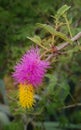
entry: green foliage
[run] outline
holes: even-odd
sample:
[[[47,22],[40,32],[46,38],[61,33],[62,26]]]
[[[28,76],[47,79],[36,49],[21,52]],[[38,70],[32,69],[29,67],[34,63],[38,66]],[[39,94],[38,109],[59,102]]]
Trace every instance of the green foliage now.
[[[5,125],[3,130],[12,130],[10,129],[15,130],[24,130],[24,126],[23,126],[22,122],[13,122],[15,123],[10,123],[10,125]]]
[[[13,65],[16,61],[21,55],[22,47],[25,52],[25,48],[27,48],[31,43],[26,37],[30,35],[30,36],[35,34],[36,27],[35,26],[34,27],[35,23],[43,22],[45,23],[51,21],[51,14],[52,16],[57,12],[55,11],[59,12],[57,14],[58,18],[60,16],[69,9],[70,6],[65,5],[66,2],[69,5],[73,4],[71,10],[75,11],[76,11],[73,16],[73,14],[71,15],[72,19],[76,17],[75,16],[79,19],[78,15],[75,15],[79,13],[79,6],[80,0],[79,0],[75,2],[74,0],[66,1],[67,2],[57,0],[57,2],[56,2],[52,0],[44,0],[36,1],[38,0],[32,0],[28,1],[24,0],[22,4],[22,1],[20,0],[11,1],[5,0],[1,0],[0,3],[0,40],[0,52],[1,50],[0,59],[1,69],[2,73],[0,75],[1,77],[7,72],[11,71],[13,67]],[[64,6],[60,9],[62,11],[56,10],[61,7],[63,5],[64,5]],[[12,47],[14,51],[16,47],[16,53],[12,51]],[[78,10],[72,10],[76,7],[76,5]],[[64,36],[65,40],[68,40]],[[72,11],[69,13],[71,14]],[[59,35],[62,37],[60,34]],[[13,60],[13,64],[12,62]],[[75,21],[76,23],[76,20]]]
[[[69,67],[69,64],[73,58],[74,54],[80,50],[80,45],[73,47],[71,44],[71,46],[64,50],[65,54],[67,54],[68,55],[63,55],[59,57],[53,62],[53,65],[55,65],[56,63],[55,70],[54,72],[52,67],[51,71],[52,71],[51,73],[46,75],[46,77],[48,80],[48,81],[45,85],[47,86],[43,92],[39,91],[38,95],[39,94],[41,98],[41,99],[38,103],[38,108],[37,106],[36,110],[33,110],[34,114],[39,113],[44,111],[46,108],[49,115],[52,114],[56,113],[57,109],[59,111],[61,108],[65,106],[65,101],[68,95],[71,97],[71,103],[74,100],[70,93],[70,89],[69,80],[72,80],[73,83],[75,79],[75,77],[68,78],[69,74],[68,72],[67,74],[67,69],[65,68]],[[44,24],[38,24],[38,27],[42,28],[47,31],[44,33],[50,33],[51,36],[47,38],[41,39],[40,36],[28,37],[28,39],[29,39],[38,45],[42,48],[48,51],[46,47],[50,47],[49,46],[49,44],[54,43],[58,45],[63,43],[63,41],[65,41],[71,43],[71,42],[70,38],[68,38],[66,34],[69,32],[70,27],[68,22],[67,22],[65,18],[62,22],[62,24],[61,25],[59,20],[57,23],[57,19],[54,23],[54,27],[50,25]],[[64,5],[63,7],[58,10],[56,16],[55,14],[55,18],[62,20],[64,18],[61,16],[65,15],[66,17],[66,14],[67,10],[71,7]],[[17,111],[13,113],[16,114],[24,112],[20,107],[19,105],[17,109]],[[15,103],[11,104],[12,102],[10,103],[12,107],[11,110],[14,111],[13,108],[17,106],[18,105],[14,102]],[[67,23],[68,25],[69,27],[67,31]],[[65,30],[62,30],[64,26],[65,26]],[[52,39],[53,35],[55,38],[56,39]],[[57,31],[57,29],[59,26],[59,31]],[[27,112],[30,114],[31,114],[31,111]],[[66,33],[65,35],[64,31],[66,31]],[[74,61],[73,63],[75,63],[75,59]],[[46,42],[48,43],[47,45],[46,43]],[[61,10],[63,11],[58,11]],[[72,64],[70,65],[73,66]],[[44,103],[47,102],[46,104]],[[45,117],[40,117],[43,118]],[[66,23],[64,23],[65,21]],[[44,41],[45,43],[44,45]],[[60,76],[59,74],[60,72]]]
[[[60,45],[65,41],[69,43],[73,43],[71,45],[64,49],[64,55],[58,56],[57,59],[52,60],[54,61],[51,61],[53,65],[51,69],[51,73],[46,75],[46,77],[48,80],[46,84],[44,84],[46,87],[41,94],[40,92],[39,94],[41,98],[38,105],[40,107],[35,110],[40,112],[39,113],[42,111],[40,110],[44,111],[44,115],[46,115],[46,111],[50,117],[50,115],[56,115],[56,119],[60,120],[60,122],[64,125],[69,123],[68,117],[67,119],[64,113],[64,118],[62,115],[62,108],[64,108],[69,102],[67,104],[66,101],[67,97],[68,99],[68,95],[70,98],[70,104],[76,102],[76,98],[72,95],[70,89],[71,89],[76,86],[77,86],[78,80],[77,76],[69,76],[70,74],[70,67],[73,67],[76,62],[76,52],[77,54],[79,53],[81,44],[80,43],[75,45],[76,42],[74,43],[71,42],[71,38],[69,38],[68,38],[67,34],[71,36],[69,37],[72,37],[73,34],[71,32],[70,23],[67,16],[67,12],[70,7],[66,5],[65,5],[59,9],[56,14],[53,18],[57,19],[54,22],[54,23],[47,25],[49,24],[37,24],[38,26],[46,31],[44,34],[45,37],[41,39],[41,38],[37,36],[32,38],[28,38],[40,46],[40,45],[42,42],[43,47],[41,46],[44,50],[44,47],[46,47],[48,48],[47,53],[48,54],[50,54],[50,50],[49,53],[48,52],[49,48],[49,44],[52,45]],[[60,114],[59,119],[56,114],[57,110]],[[76,69],[73,69],[74,75],[76,75],[75,70]],[[70,115],[68,115],[70,120],[71,120]],[[48,35],[46,37],[46,34],[50,34]],[[41,40],[41,41],[39,40],[40,38]],[[43,119],[45,118],[43,117],[42,117]],[[38,44],[39,42],[40,44]],[[44,45],[46,44],[46,46]],[[70,63],[71,61],[71,65]],[[55,69],[54,67],[55,65]],[[72,86],[71,84],[72,82]],[[65,120],[66,118],[66,122]],[[46,43],[47,42],[47,45]]]
[[[64,40],[70,43],[72,42],[66,35],[61,32],[56,31],[52,26],[44,24],[37,24],[38,26],[44,29],[51,34],[55,36],[59,37]]]
[[[49,61],[52,63],[51,68],[52,69],[48,70],[49,74],[46,75],[44,83],[42,84],[40,89],[36,92],[37,96],[39,96],[39,99],[36,104],[35,108],[32,109],[28,111],[29,110],[23,110],[18,103],[17,90],[12,90],[9,94],[10,97],[12,97],[9,101],[11,112],[15,115],[20,115],[25,112],[28,116],[29,119],[30,115],[33,119],[33,116],[36,121],[50,120],[50,115],[54,116],[56,120],[60,122],[64,125],[69,123],[70,122],[75,122],[78,124],[81,120],[81,111],[77,112],[75,108],[73,113],[69,113],[67,118],[66,114],[67,110],[64,107],[71,104],[75,103],[76,104],[81,101],[81,91],[80,87],[81,69],[81,51],[81,45],[79,40],[74,42],[71,41],[71,37],[78,33],[81,29],[80,25],[81,25],[80,19],[81,19],[79,14],[81,10],[80,7],[80,0],[77,1],[73,0],[60,1],[60,0],[55,1],[51,0],[39,0],[41,1],[34,0],[26,1],[28,0],[23,0],[23,2],[20,0],[11,1],[5,0],[1,0],[3,1],[0,1],[0,33],[1,33],[0,40],[0,48],[1,54],[0,54],[1,76],[6,73],[12,71],[14,65],[19,59],[28,49],[31,44],[32,46],[32,42],[33,42],[42,48],[41,51],[45,50],[46,54],[41,57],[43,58],[47,58],[52,52],[52,48],[50,49],[51,46],[60,45],[64,42],[68,42],[73,44],[71,44],[66,48],[64,48],[62,52],[58,52],[59,56],[58,55]],[[20,124],[19,124],[14,123],[4,129],[6,130],[11,128],[16,130],[20,129]],[[42,23],[37,25],[37,27],[33,25],[40,22],[40,23]],[[70,91],[72,88],[72,96]],[[68,102],[66,102],[66,99],[68,99]],[[59,113],[59,117],[57,113],[57,111]],[[63,6],[61,7],[62,4]]]

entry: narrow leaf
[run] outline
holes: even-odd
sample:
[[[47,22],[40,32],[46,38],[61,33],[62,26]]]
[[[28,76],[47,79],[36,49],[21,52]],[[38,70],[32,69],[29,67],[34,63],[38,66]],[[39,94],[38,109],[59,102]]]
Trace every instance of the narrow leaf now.
[[[57,11],[57,15],[56,13],[55,18],[59,19],[70,7],[71,6],[64,5]]]
[[[42,42],[40,37],[39,36],[36,36],[32,37],[26,37],[41,47],[46,50],[48,50],[46,47],[41,44],[41,42]]]
[[[26,37],[35,43],[37,44],[41,44],[41,40],[39,36],[36,36],[32,37]]]
[[[49,25],[45,24],[43,24],[37,23],[37,26],[44,29],[48,31],[49,33],[54,34],[55,31],[53,27]]]
[[[47,31],[53,35],[57,36],[66,41],[70,43],[72,43],[72,41],[64,34],[55,30],[52,26],[45,24],[38,24],[40,23],[36,24],[41,28],[45,29]]]

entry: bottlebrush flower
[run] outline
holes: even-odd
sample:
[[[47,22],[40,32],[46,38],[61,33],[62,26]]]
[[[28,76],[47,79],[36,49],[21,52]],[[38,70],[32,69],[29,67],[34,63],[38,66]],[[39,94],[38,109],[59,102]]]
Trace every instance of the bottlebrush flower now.
[[[24,83],[31,84],[35,87],[36,87],[41,84],[42,81],[46,72],[48,67],[49,67],[49,62],[45,61],[46,60],[41,60],[40,57],[39,49],[37,48],[33,48],[31,49],[27,52],[25,53],[27,54],[24,54],[19,63],[15,66],[13,74],[13,77],[17,83]]]
[[[32,85],[30,84],[19,84],[19,101],[20,105],[24,108],[31,108],[34,104],[35,103],[34,96],[34,89]]]

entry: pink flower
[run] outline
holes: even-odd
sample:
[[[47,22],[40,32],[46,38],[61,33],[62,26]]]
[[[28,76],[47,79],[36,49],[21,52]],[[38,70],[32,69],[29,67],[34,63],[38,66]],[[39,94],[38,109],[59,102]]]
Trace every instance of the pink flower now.
[[[24,55],[21,59],[19,63],[15,66],[13,74],[13,77],[17,83],[26,83],[31,84],[35,87],[36,87],[41,84],[47,70],[48,67],[49,69],[49,62],[45,61],[46,60],[41,60],[40,57],[39,49],[37,48],[33,48],[31,49],[25,54]]]

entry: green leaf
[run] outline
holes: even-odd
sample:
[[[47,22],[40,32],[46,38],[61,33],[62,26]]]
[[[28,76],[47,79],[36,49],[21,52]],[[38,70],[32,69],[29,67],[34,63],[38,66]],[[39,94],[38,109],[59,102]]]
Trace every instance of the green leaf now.
[[[37,25],[41,28],[45,29],[47,31],[53,35],[57,36],[66,41],[70,43],[72,43],[72,41],[64,34],[55,30],[52,26],[46,24],[42,24],[38,23]]]
[[[41,44],[41,42],[42,42],[40,37],[39,36],[36,36],[32,37],[26,37],[38,45],[42,48],[46,50],[48,50],[46,47]]]
[[[72,43],[72,41],[64,34],[60,32],[56,32],[56,35],[62,39],[70,43]]]
[[[41,38],[39,36],[36,36],[32,37],[26,37],[35,43],[39,45],[41,44]]]
[[[46,24],[37,23],[37,26],[44,29],[50,33],[53,34],[55,33],[55,29],[51,26]]]
[[[68,9],[69,11],[70,6],[64,5],[57,11],[57,14],[55,16],[56,19],[59,19]]]

